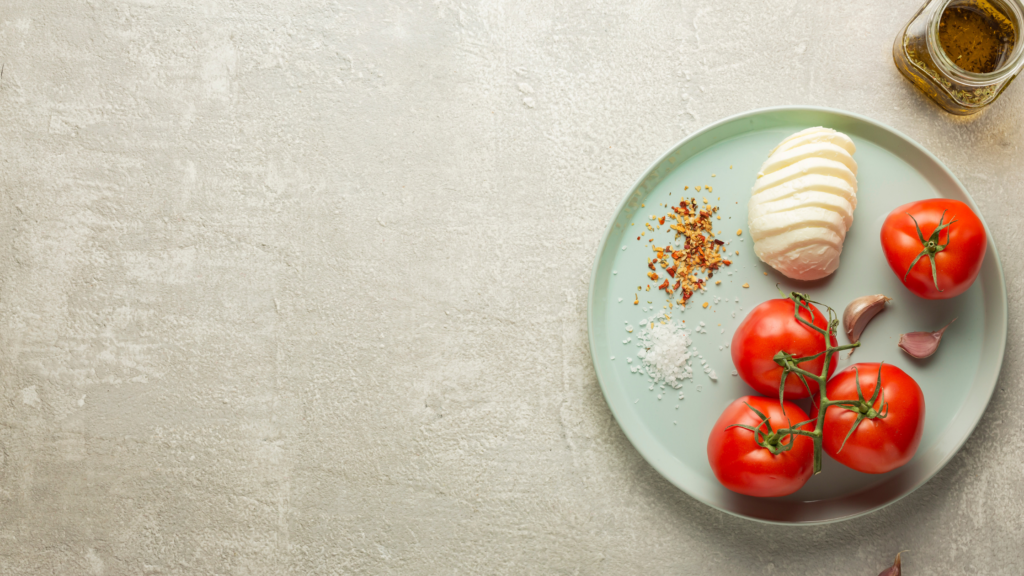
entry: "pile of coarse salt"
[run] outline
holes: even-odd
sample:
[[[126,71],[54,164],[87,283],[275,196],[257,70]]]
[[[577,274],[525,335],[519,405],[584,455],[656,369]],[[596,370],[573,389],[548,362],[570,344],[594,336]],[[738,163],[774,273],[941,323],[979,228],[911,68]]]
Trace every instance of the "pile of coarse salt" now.
[[[689,363],[691,356],[690,347],[692,343],[689,330],[684,329],[680,323],[673,321],[662,312],[644,321],[638,337],[639,341],[638,346],[644,348],[637,353],[642,362],[647,374],[652,378],[655,384],[666,384],[680,390],[684,379],[692,379],[693,370]]]

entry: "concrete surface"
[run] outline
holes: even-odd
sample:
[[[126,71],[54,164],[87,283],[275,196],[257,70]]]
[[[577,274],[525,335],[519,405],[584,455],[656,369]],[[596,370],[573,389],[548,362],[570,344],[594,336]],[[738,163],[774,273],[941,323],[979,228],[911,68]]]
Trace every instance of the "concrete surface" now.
[[[0,159],[0,574],[549,574],[875,575],[902,549],[907,575],[1021,574],[1024,570],[1024,406],[1021,315],[1024,82],[1019,80],[987,114],[965,120],[944,115],[898,75],[891,61],[891,43],[918,0],[699,2],[520,1],[344,2],[6,0],[0,8]],[[601,397],[587,352],[585,316],[588,277],[597,243],[618,201],[647,165],[680,138],[717,119],[754,107],[811,103],[847,109],[895,126],[933,150],[972,190],[1001,248],[1011,296],[1010,341],[999,387],[978,430],[948,467],[913,496],[869,517],[826,527],[783,530],[729,517],[689,499],[651,470],[622,435]]]

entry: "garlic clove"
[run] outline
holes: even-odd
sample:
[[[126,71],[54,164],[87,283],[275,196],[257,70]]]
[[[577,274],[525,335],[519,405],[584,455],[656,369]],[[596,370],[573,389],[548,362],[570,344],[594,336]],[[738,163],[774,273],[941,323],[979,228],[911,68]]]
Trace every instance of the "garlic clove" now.
[[[902,350],[913,357],[921,359],[929,357],[935,353],[941,341],[943,334],[956,319],[955,317],[951,322],[939,330],[934,332],[919,331],[901,335],[898,345]]]
[[[880,312],[884,309],[887,302],[892,299],[880,294],[865,296],[853,300],[846,308],[843,315],[843,325],[846,333],[851,342],[858,341],[868,323]]]

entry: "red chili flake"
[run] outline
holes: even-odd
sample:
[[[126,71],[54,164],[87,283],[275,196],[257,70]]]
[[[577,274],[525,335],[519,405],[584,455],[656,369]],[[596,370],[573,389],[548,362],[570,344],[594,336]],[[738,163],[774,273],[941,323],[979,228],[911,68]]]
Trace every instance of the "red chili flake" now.
[[[665,223],[665,219],[667,219],[663,216],[659,218],[659,224],[662,225]]]
[[[716,238],[716,239],[713,240],[713,243],[717,245],[724,245],[724,241],[721,240]]]
[[[681,281],[679,281],[677,280],[673,286],[673,290],[678,290],[681,286]]]
[[[672,258],[677,260],[681,259],[684,255],[684,251],[673,251],[672,254]]]
[[[685,301],[691,298],[693,294],[693,292],[689,290],[684,289],[683,291],[683,295],[684,301]]]
[[[671,277],[675,277],[677,269],[675,266],[671,266],[673,267],[670,267],[665,270],[667,274]]]
[[[730,262],[732,261],[727,259],[722,261],[726,266],[730,266],[732,262]]]
[[[648,266],[651,270],[655,270],[655,262],[657,261],[650,261],[649,259],[648,264]]]
[[[669,280],[666,279],[662,284],[658,286],[658,289],[665,289],[669,287]]]
[[[638,242],[641,238],[639,235],[637,238]]]

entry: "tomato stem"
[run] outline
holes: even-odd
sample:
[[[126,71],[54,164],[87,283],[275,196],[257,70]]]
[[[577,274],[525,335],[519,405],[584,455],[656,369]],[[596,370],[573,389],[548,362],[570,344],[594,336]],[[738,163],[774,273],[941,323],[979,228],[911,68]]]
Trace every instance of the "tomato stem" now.
[[[939,225],[935,228],[927,241],[925,240],[920,227],[916,219],[908,211],[907,215],[914,221],[916,231],[919,239],[922,245],[922,250],[914,259],[908,268],[903,279],[905,282],[913,268],[922,257],[926,256],[929,258],[933,280],[937,291],[942,292],[943,290],[939,288],[937,274],[935,255],[945,249],[950,244],[950,234],[947,229],[945,245],[940,243],[940,235],[941,231],[948,228],[952,223],[956,222],[955,217],[943,225],[944,218],[947,211],[945,209],[940,217]]]

